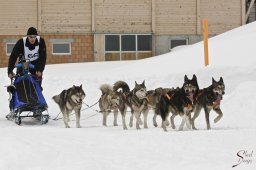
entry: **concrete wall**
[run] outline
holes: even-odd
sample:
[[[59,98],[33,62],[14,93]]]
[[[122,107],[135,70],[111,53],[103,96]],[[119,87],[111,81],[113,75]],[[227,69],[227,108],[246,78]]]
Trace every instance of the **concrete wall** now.
[[[161,36],[156,36],[155,39],[155,54],[158,55],[170,52],[169,44],[171,39],[188,39],[188,43],[189,45],[192,44],[196,43],[203,40],[203,37],[200,35],[183,35],[177,36],[163,35],[159,35]]]

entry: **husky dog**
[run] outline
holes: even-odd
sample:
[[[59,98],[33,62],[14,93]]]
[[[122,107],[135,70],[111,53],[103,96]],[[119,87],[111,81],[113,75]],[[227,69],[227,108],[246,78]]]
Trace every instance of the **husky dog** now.
[[[160,113],[162,120],[162,127],[164,131],[168,131],[167,130],[166,126],[170,125],[167,119],[169,115],[169,112],[173,113],[170,119],[171,123],[173,129],[175,129],[174,118],[178,115],[182,116],[183,117],[182,122],[179,128],[179,130],[183,130],[184,124],[186,123],[187,128],[191,128],[190,125],[190,115],[193,110],[194,106],[193,104],[194,96],[197,92],[199,88],[198,86],[197,79],[195,75],[193,75],[193,77],[190,81],[185,74],[184,81],[184,83],[181,89],[179,87],[174,90],[167,92],[167,94],[166,95],[162,95],[158,104],[157,105],[157,111],[159,115]]]
[[[148,100],[147,107],[148,105],[149,109],[152,109],[154,113],[153,120],[153,124],[156,128],[158,126],[156,120],[156,118],[158,114],[156,112],[156,105],[159,103],[160,99],[161,96],[166,94],[168,92],[174,90],[174,88],[162,88],[160,87],[154,90],[151,90],[147,91],[147,102]]]
[[[75,86],[74,84],[74,86],[66,90],[64,90],[58,95],[53,96],[52,99],[59,105],[60,109],[63,114],[64,122],[66,128],[70,128],[71,127],[67,124],[70,120],[69,116],[70,114],[73,110],[75,111],[76,119],[76,126],[77,128],[81,128],[80,123],[80,114],[83,100],[85,97],[86,96],[82,88],[82,85],[78,86]]]
[[[122,122],[124,131],[125,130],[127,130],[126,120],[125,120],[127,108],[128,107],[126,101],[127,103],[126,99],[127,97],[130,93],[130,89],[127,83],[123,81],[116,81],[118,82],[114,83],[113,89],[113,93],[114,93],[118,94],[119,98],[119,103],[118,108],[122,116]]]
[[[195,120],[198,116],[202,108],[204,109],[206,122],[207,126],[207,129],[211,129],[209,119],[209,114],[212,109],[219,115],[214,119],[214,123],[216,123],[222,118],[223,114],[220,108],[220,103],[224,94],[225,94],[225,87],[222,76],[218,82],[213,79],[215,78],[212,78],[212,85],[199,91],[195,99],[195,111],[194,115],[191,120],[193,130],[194,129],[196,129],[194,122]]]
[[[140,126],[138,126],[143,124],[143,122],[141,120],[140,116],[141,112],[143,113],[144,123],[144,128],[148,128],[147,122],[147,118],[149,110],[148,106],[147,108],[147,103],[146,96],[147,92],[144,80],[142,84],[137,84],[136,80],[135,82],[135,87],[130,93],[127,98],[127,103],[128,105],[131,109],[131,113],[129,126],[132,127],[133,125],[133,116],[135,116],[136,120],[136,129],[140,129]]]
[[[142,84],[137,84],[136,80],[135,83],[135,87],[132,91],[128,91],[129,87],[126,82],[122,81],[119,81],[114,84],[114,91],[116,91],[121,88],[122,88],[122,95],[125,102],[125,107],[122,109],[121,114],[123,111],[124,115],[124,118],[122,119],[125,119],[125,116],[127,108],[128,106],[131,110],[131,114],[129,126],[132,127],[133,125],[133,116],[135,116],[136,120],[136,129],[140,129],[140,127],[141,126],[138,126],[143,124],[140,118],[141,111],[143,113],[144,119],[144,128],[148,128],[147,123],[147,117],[149,109],[147,106],[147,102],[146,97],[147,91],[145,86],[145,82],[144,80]]]
[[[102,91],[102,94],[99,100],[99,106],[101,111],[103,115],[103,125],[106,126],[107,126],[107,117],[112,110],[114,111],[114,121],[113,125],[116,126],[118,126],[117,121],[118,112],[118,108],[122,101],[120,101],[121,97],[119,92],[113,92],[113,88],[109,85],[108,84],[104,84],[100,86],[100,90]]]

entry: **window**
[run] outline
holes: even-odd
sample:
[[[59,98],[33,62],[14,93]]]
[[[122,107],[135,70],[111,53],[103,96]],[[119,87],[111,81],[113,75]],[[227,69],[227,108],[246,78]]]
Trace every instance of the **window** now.
[[[120,34],[122,35],[117,34],[113,34],[111,35],[105,35],[105,60],[107,61],[122,60],[133,60],[145,58],[152,56],[152,35],[144,34],[141,35],[137,34]]]
[[[120,43],[119,40],[119,35],[106,35],[105,38],[105,50],[108,51],[118,51],[120,50],[119,43]]]
[[[188,43],[188,39],[171,39],[170,42],[170,50],[174,48],[175,47],[183,45],[187,45]]]
[[[138,51],[152,51],[152,36],[150,35],[138,35]]]
[[[53,43],[52,46],[52,54],[55,55],[71,55],[71,43]]]
[[[122,44],[122,51],[136,51],[136,40],[135,35],[122,35],[121,37],[122,41],[121,46]]]
[[[52,44],[52,55],[71,55],[71,43],[74,42],[74,39],[50,39],[50,41]]]
[[[15,45],[15,43],[6,43],[6,55],[9,56],[10,56],[13,49]]]

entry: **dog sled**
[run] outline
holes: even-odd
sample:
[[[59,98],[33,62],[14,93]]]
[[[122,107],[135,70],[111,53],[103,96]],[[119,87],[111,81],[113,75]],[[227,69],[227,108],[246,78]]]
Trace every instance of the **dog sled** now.
[[[10,113],[5,117],[9,120],[13,120],[16,124],[20,125],[23,118],[32,117],[38,120],[43,124],[49,123],[48,122],[49,118],[49,114],[43,114],[44,111],[47,111],[48,106],[42,93],[40,85],[39,85],[37,77],[29,73],[29,69],[34,69],[34,65],[33,65],[28,61],[30,60],[24,60],[17,64],[16,65],[17,71],[17,75],[13,78],[11,80],[11,85],[7,86],[7,93],[8,91],[10,96],[9,100],[10,104],[9,102]]]

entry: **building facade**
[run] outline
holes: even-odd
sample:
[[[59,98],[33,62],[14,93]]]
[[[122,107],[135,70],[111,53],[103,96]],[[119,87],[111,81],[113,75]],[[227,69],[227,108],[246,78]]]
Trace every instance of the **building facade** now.
[[[8,59],[14,45],[18,39],[25,35],[28,28],[32,26],[37,28],[41,36],[45,38],[47,47],[47,64],[61,63],[82,62],[142,59],[168,52],[174,47],[178,45],[192,44],[202,40],[202,19],[208,19],[209,25],[209,35],[212,36],[222,33],[247,23],[248,19],[253,17],[251,14],[247,16],[250,11],[255,11],[254,0],[158,0],[26,0],[22,1],[10,0],[8,1],[0,0],[0,67],[7,67]]]

